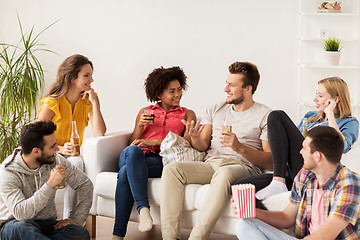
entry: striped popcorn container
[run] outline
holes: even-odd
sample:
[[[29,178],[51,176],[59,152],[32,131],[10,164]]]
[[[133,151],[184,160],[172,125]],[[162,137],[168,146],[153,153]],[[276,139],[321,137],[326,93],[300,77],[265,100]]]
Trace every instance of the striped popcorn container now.
[[[237,216],[240,218],[254,218],[255,216],[255,186],[252,184],[240,184],[236,185],[232,185],[232,193],[234,201],[237,211]]]

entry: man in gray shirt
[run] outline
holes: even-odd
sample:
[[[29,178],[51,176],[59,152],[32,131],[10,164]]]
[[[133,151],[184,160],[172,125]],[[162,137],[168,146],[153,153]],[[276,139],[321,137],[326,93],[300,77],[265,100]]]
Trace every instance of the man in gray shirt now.
[[[40,121],[23,126],[20,139],[21,148],[16,148],[13,154],[6,158],[0,167],[0,236],[1,240],[10,239],[75,239],[73,240],[91,239],[86,229],[81,226],[85,221],[92,203],[93,185],[89,178],[82,172],[75,167],[67,160],[57,153],[58,149],[54,132],[56,128],[55,124],[51,121],[47,122]],[[64,180],[72,188],[76,190],[77,196],[77,204],[73,219],[56,220],[56,208],[54,199],[57,185],[61,184]]]
[[[260,76],[257,68],[254,64],[247,62],[235,62],[229,66],[229,74],[226,80],[226,85],[224,90],[227,95],[226,101],[214,105],[208,109],[202,121],[202,127],[199,128],[199,123],[184,123],[191,138],[191,146],[200,151],[206,151],[205,162],[174,162],[165,166],[162,174],[161,205],[161,226],[163,239],[170,240],[179,238],[179,224],[184,198],[185,184],[211,184],[206,196],[207,202],[201,208],[198,218],[190,235],[190,240],[208,239],[211,231],[229,200],[231,195],[230,186],[234,181],[240,178],[260,173],[262,168],[272,169],[272,160],[267,135],[267,117],[271,110],[267,106],[253,101],[253,95],[257,87]],[[222,125],[232,126],[232,131],[223,131]]]

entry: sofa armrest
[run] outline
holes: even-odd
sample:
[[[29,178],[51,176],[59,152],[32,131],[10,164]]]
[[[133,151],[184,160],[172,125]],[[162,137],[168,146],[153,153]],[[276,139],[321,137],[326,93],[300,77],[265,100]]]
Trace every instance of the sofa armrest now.
[[[107,171],[110,172],[118,172],[118,160],[121,152],[128,144],[129,139],[132,132],[128,130],[110,134],[105,136],[97,137],[85,138],[82,146],[82,150],[85,166],[85,172],[95,185],[96,176],[98,173]]]

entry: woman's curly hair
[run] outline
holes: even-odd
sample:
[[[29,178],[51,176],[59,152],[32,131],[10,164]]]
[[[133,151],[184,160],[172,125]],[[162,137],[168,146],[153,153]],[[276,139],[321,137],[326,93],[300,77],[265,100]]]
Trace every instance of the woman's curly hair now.
[[[171,81],[178,80],[182,89],[186,90],[188,86],[187,83],[187,77],[184,72],[183,69],[178,66],[174,66],[170,68],[166,68],[160,67],[161,68],[156,68],[149,74],[144,83],[144,86],[146,94],[147,99],[151,102],[156,102],[160,100],[158,96],[162,94],[165,89],[167,89],[168,86]]]

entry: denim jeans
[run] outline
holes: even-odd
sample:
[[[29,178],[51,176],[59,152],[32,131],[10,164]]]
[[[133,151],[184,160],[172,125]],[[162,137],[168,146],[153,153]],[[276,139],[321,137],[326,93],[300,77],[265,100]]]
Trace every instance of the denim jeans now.
[[[88,231],[84,228],[80,226],[70,224],[66,226],[59,229],[54,229],[54,226],[58,221],[52,219],[48,220],[28,220],[18,221],[14,219],[3,225],[0,231],[0,238],[3,240],[21,240],[26,239],[30,240],[34,239],[39,240],[46,240],[50,239],[57,240],[61,240],[65,239],[70,240],[89,240],[90,238]]]
[[[134,202],[135,201],[138,212],[142,207],[146,207],[150,208],[148,197],[148,178],[156,178],[161,177],[163,167],[162,163],[162,159],[159,153],[154,153],[149,151],[144,154],[143,150],[137,146],[128,146],[121,153],[119,161],[119,170],[117,178],[117,183],[115,195],[115,204],[116,208],[115,215],[115,222],[113,234],[118,236],[125,237],[128,222]]]
[[[238,223],[236,225],[235,229],[237,237],[240,240],[246,240],[250,239],[259,240],[296,240],[299,238],[296,238],[274,227],[273,227],[266,223],[258,219],[253,218],[250,218],[246,219],[239,219]]]

